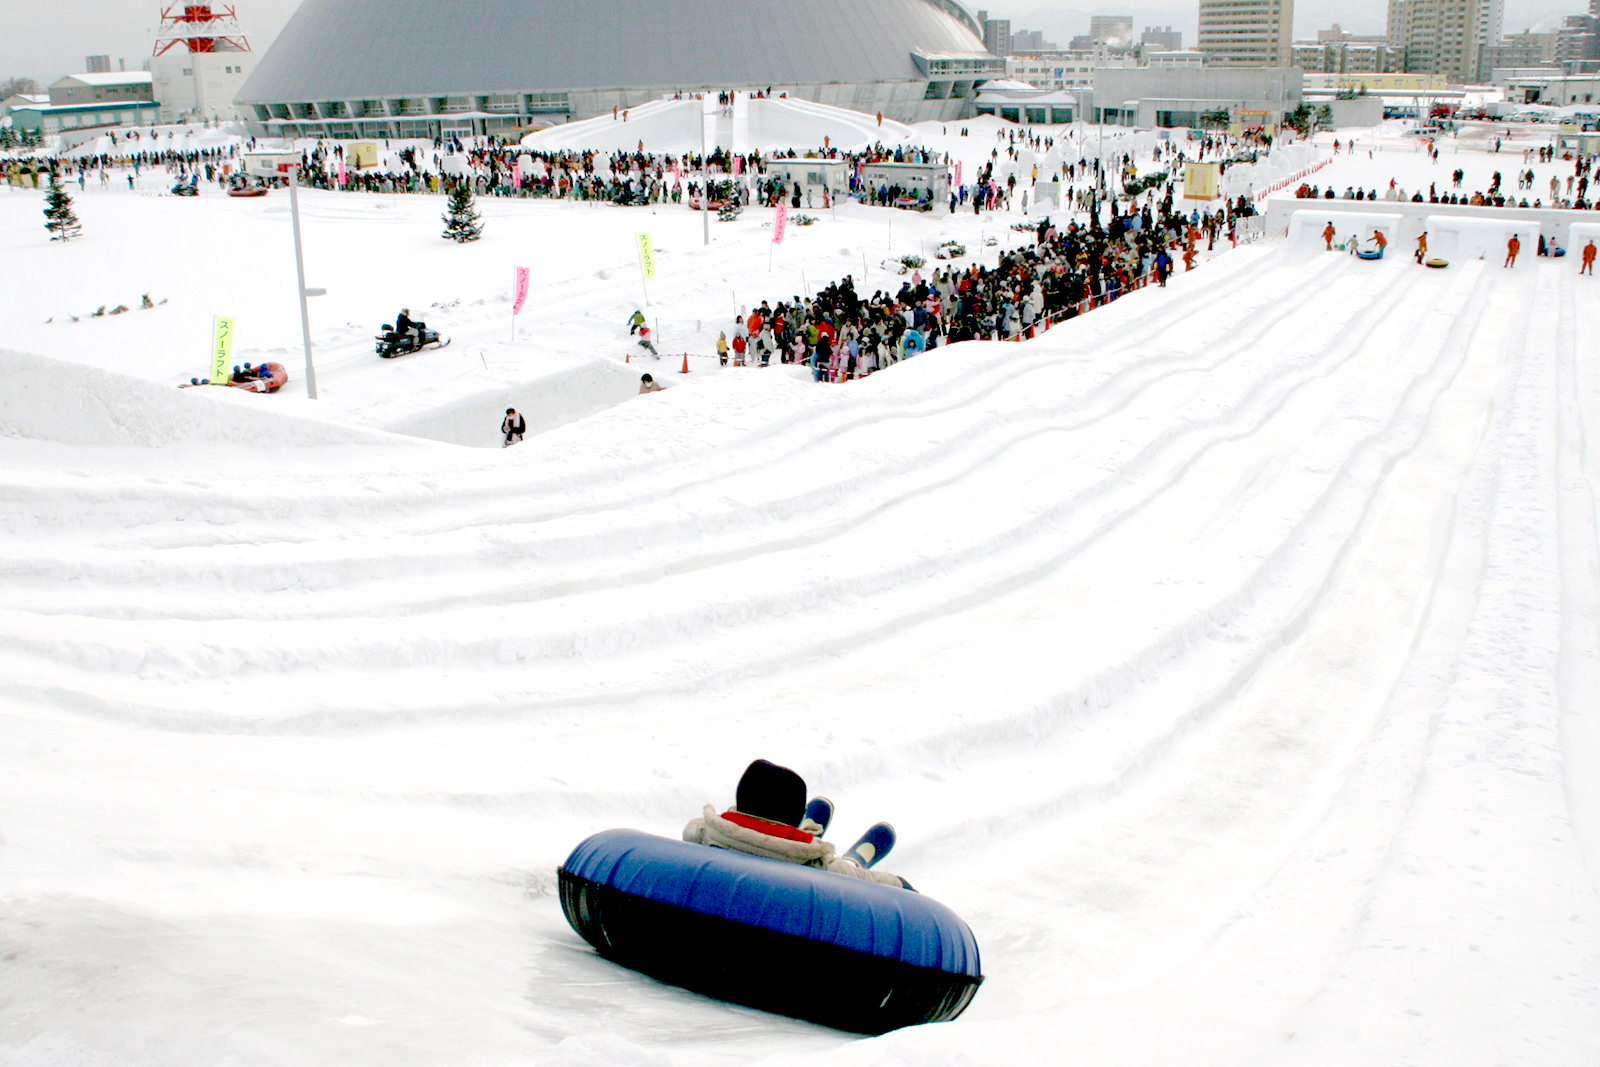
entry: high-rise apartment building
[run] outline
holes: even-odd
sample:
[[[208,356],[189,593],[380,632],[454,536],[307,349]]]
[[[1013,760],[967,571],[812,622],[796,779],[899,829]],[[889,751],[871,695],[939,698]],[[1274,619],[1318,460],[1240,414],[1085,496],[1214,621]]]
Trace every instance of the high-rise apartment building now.
[[[91,55],[85,57],[85,72],[91,74],[112,73],[111,59],[110,55]]]
[[[1243,67],[1262,66],[1289,66],[1291,61],[1291,36],[1293,17],[1293,0],[1199,0],[1198,50],[1204,54],[1207,65]]]
[[[1456,83],[1472,82],[1477,78],[1482,21],[1487,17],[1484,0],[1389,0],[1388,40],[1397,57],[1397,65],[1402,72],[1439,74]]]
[[[987,50],[994,55],[1003,56],[1010,54],[1012,41],[1011,21],[1007,19],[989,19],[987,10],[979,9],[977,13],[977,20],[983,28],[984,43]]]

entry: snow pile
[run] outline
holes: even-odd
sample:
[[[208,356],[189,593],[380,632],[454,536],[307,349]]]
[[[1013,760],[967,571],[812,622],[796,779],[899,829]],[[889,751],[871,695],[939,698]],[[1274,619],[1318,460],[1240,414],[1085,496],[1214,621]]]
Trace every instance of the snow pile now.
[[[6,385],[0,392],[0,436],[78,445],[147,448],[246,443],[264,438],[290,447],[369,443],[375,435],[312,420],[289,418],[263,408],[254,394],[219,386],[181,390],[115,371],[91,371],[54,359],[0,349],[0,378]]]

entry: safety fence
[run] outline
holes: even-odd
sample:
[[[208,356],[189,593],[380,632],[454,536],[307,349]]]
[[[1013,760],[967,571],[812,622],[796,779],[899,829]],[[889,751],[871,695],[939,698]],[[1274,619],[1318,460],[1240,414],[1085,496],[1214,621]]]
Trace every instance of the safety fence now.
[[[1259,201],[1264,199],[1281,190],[1301,181],[1329,165],[1333,160],[1329,158],[1325,158],[1312,166],[1302,170],[1287,178],[1273,184],[1260,191],[1253,194],[1252,198]]]

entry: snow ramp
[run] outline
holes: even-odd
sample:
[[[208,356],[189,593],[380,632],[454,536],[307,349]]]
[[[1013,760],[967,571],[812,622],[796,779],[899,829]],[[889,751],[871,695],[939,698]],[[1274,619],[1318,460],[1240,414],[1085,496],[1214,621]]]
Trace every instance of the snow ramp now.
[[[9,350],[0,350],[0,436],[75,445],[150,448],[200,444],[257,444],[269,440],[278,445],[344,445],[379,441],[383,435],[299,417],[283,412],[281,397],[220,387],[180,389],[116,372]],[[292,375],[287,389],[302,388]]]

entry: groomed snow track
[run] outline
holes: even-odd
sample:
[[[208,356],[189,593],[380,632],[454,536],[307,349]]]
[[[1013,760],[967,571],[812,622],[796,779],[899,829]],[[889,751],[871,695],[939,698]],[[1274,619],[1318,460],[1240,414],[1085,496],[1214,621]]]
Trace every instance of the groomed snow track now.
[[[1229,253],[1170,289],[1142,291],[1028,344],[974,344],[939,350],[855,386],[819,389],[780,375],[671,391],[545,434],[537,462],[369,435],[348,444],[286,425],[284,448],[264,470],[161,472],[162,442],[139,441],[145,475],[87,445],[32,439],[0,471],[0,724],[0,900],[0,1059],[257,1063],[618,1062],[731,1062],[836,1049],[848,1037],[689,996],[602,962],[567,928],[553,894],[555,866],[590,831],[624,824],[671,835],[756,755],[791,763],[839,802],[843,828],[891,817],[902,841],[890,865],[967,918],[982,944],[988,983],[957,1028],[993,1062],[1057,1055],[1065,1033],[1079,1063],[1595,1062],[1600,1056],[1597,593],[1596,286],[1565,265],[1464,262],[1438,272],[1275,245]],[[937,1056],[951,1038],[935,1030],[881,1038],[880,1058]],[[217,1021],[211,1032],[160,1033],[178,1005]],[[174,391],[148,400],[157,423],[185,408]]]

